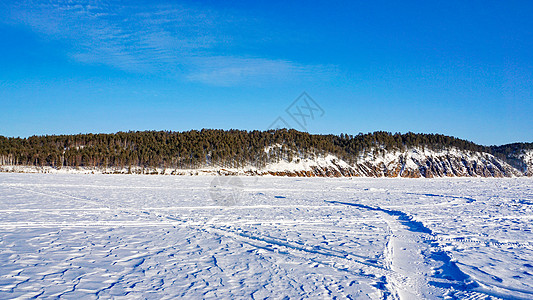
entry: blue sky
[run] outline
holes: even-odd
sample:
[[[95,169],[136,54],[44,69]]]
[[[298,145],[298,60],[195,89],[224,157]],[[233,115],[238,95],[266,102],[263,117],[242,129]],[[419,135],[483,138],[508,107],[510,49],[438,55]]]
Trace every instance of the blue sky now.
[[[183,130],[207,128],[267,129],[279,117],[296,129],[317,133],[356,133],[376,131],[442,133],[489,145],[533,140],[533,9],[532,1],[408,1],[393,3],[386,1],[166,1],[0,1],[0,135],[9,136],[111,132],[133,130]],[[287,109],[304,90],[324,112],[308,118],[303,129]]]

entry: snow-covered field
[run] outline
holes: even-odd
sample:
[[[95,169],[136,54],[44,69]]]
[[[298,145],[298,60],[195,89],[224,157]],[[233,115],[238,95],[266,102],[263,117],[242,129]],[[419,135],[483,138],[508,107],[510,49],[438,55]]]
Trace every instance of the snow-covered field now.
[[[322,298],[481,299],[495,297],[510,299],[533,299],[533,178],[489,179],[485,178],[415,179],[245,177],[47,174],[4,174],[0,176],[0,299],[20,297],[103,298],[254,298]]]

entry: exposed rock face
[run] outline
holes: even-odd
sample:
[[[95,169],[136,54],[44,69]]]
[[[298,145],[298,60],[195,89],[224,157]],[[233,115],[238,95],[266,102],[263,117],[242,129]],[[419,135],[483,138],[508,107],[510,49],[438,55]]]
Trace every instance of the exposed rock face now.
[[[505,177],[522,176],[522,173],[505,162],[487,153],[458,151],[454,149],[436,151],[417,149],[411,149],[403,152],[389,152],[382,155],[377,155],[370,153],[362,157],[355,163],[349,164],[330,155],[320,160],[306,161],[298,163],[285,163],[282,167],[274,165],[266,167],[264,171],[259,171],[258,174],[268,174],[276,176],[299,176],[310,177],[314,176],[327,177],[350,177],[354,176],[375,177],[395,177],[418,178],[423,177],[427,178],[440,177],[469,177],[473,176],[486,177]],[[268,170],[272,168],[277,171]]]

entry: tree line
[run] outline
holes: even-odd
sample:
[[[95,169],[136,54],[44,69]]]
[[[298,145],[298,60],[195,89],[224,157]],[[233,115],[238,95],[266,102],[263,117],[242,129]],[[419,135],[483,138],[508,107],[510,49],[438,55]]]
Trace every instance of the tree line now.
[[[171,168],[184,169],[206,167],[239,167],[251,165],[260,168],[269,163],[296,158],[311,158],[317,155],[332,154],[350,163],[356,162],[358,156],[369,151],[381,153],[415,147],[437,150],[452,147],[462,150],[490,152],[491,148],[453,137],[438,134],[392,133],[381,131],[366,134],[350,135],[346,134],[334,135],[319,135],[285,129],[262,131],[228,130],[203,129],[180,132],[166,131],[134,131],[109,134],[89,134],[34,136],[26,138],[9,138],[0,136],[0,165],[48,166],[59,168],[66,167],[116,167],[120,168],[129,167]]]

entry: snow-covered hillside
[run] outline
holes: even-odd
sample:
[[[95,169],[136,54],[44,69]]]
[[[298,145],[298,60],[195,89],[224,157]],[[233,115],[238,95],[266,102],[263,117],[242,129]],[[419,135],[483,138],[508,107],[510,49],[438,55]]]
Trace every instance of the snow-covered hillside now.
[[[505,157],[507,162],[515,168],[521,173],[526,176],[533,176],[533,143],[514,143],[506,145],[498,146],[493,146],[491,151],[500,157]]]
[[[219,167],[201,167],[197,169],[180,169],[142,168],[138,167],[126,168],[79,168],[65,167],[59,170],[52,167],[6,166],[0,166],[0,171],[6,172],[39,173],[107,173],[124,174],[128,173],[141,174],[190,175],[266,175],[300,177],[402,177],[415,178],[424,177],[428,178],[437,177],[502,177],[533,176],[533,150],[523,153],[519,160],[527,163],[528,167],[516,168],[488,153],[459,150],[452,148],[437,151],[423,148],[414,148],[403,151],[392,151],[376,150],[360,155],[355,162],[349,163],[331,154],[323,155],[316,155],[305,158],[298,157],[295,152],[290,161],[284,160],[268,164],[262,168],[250,167],[233,168]],[[270,151],[273,147],[267,147],[264,152]]]
[[[523,173],[527,176],[533,176],[533,149],[528,150],[519,151],[521,152],[515,156],[521,163],[519,167]]]
[[[317,178],[166,176],[47,174],[4,174],[0,175],[0,299],[58,298],[197,299],[281,299],[531,299],[533,294],[532,178],[436,178],[431,180],[390,178]]]
[[[350,176],[373,177],[409,177],[413,178],[424,177],[461,177],[470,176],[493,177],[505,177],[522,176],[520,172],[505,162],[487,153],[462,151],[455,149],[436,151],[425,149],[411,149],[406,151],[378,152],[371,152],[361,156],[355,164],[350,164],[331,155],[304,160],[295,159],[290,162],[285,162],[269,165],[263,170],[259,170],[259,174],[264,174],[296,176],[318,176],[333,177]]]

